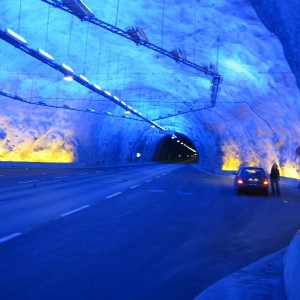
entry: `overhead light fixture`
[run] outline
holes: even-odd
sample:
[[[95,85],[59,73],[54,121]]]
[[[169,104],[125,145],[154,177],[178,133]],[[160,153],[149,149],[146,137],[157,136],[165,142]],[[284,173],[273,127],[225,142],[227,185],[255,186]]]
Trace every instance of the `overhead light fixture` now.
[[[54,60],[53,56],[48,53],[45,51],[41,49],[38,49],[38,53],[48,60],[53,61],[54,61]]]
[[[4,31],[6,35],[13,39],[14,40],[23,44],[27,44],[27,41],[21,36],[13,31],[13,30],[6,28]]]
[[[135,29],[131,26],[131,27],[126,28],[127,33],[129,34],[133,41],[135,41],[137,43],[141,42],[140,41],[140,37]]]
[[[97,112],[93,109],[88,108],[84,111],[89,112],[93,112],[91,113]]]
[[[113,98],[118,101],[120,101],[120,99],[116,96],[113,97]],[[121,104],[123,102],[122,100]]]
[[[79,0],[64,0],[63,3],[73,12],[77,15],[82,16],[80,17],[85,16],[94,17],[94,16],[93,12],[89,9],[83,1]]]
[[[136,30],[137,34],[138,33],[142,40],[145,40],[143,41],[148,42],[149,41],[144,31],[142,30],[144,29],[138,28]]]
[[[68,75],[66,76],[65,76],[62,78],[66,81],[70,81],[69,82],[74,80],[74,78],[72,76]]]
[[[96,89],[101,91],[102,90],[100,86],[96,84],[93,84],[93,87],[96,88]]]
[[[111,93],[109,91],[105,90],[104,93],[109,96],[111,96]]]
[[[79,77],[84,81],[88,83],[89,83],[89,81],[84,75],[80,74]]]
[[[67,65],[63,63],[60,65],[66,70],[69,72],[74,73],[74,70],[70,67]]]

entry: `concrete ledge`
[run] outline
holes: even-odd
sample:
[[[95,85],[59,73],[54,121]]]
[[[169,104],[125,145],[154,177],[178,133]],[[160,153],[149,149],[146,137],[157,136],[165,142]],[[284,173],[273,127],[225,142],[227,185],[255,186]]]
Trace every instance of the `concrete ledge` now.
[[[295,235],[288,248],[286,254],[284,258],[284,278],[286,295],[288,300],[300,300],[300,229]]]
[[[193,300],[267,300],[286,300],[284,287],[283,274],[283,260],[285,252],[285,248],[284,249],[265,257],[217,282],[205,290]]]

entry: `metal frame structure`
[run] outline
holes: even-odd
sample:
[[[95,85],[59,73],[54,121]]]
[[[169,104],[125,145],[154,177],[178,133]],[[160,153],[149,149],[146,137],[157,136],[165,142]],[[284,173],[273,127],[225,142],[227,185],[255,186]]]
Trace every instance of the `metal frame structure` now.
[[[164,128],[156,123],[157,122],[152,121],[145,117],[139,112],[128,105],[123,101],[122,101],[116,96],[111,95],[110,91],[103,90],[96,84],[91,84],[88,79],[84,76],[75,74],[72,68],[64,64],[59,64],[55,62],[53,57],[49,54],[41,49],[35,50],[27,46],[27,42],[25,39],[9,29],[0,29],[0,38],[17,48],[29,55],[44,63],[60,72],[66,76],[69,76],[73,78],[73,80],[84,86],[94,92],[108,99],[125,110],[130,112],[134,115],[153,126],[161,130],[164,130]]]
[[[138,45],[141,45],[159,53],[172,59],[176,61],[200,71],[206,75],[212,76],[211,85],[211,107],[215,106],[219,89],[219,86],[221,82],[221,77],[216,71],[209,68],[205,66],[204,67],[187,60],[186,57],[185,52],[181,53],[181,50],[179,49],[168,51],[149,42],[146,36],[142,30],[136,30],[132,27],[128,27],[126,31],[98,19],[94,15],[88,7],[80,0],[65,0],[61,1],[55,0],[40,0],[42,1],[71,14],[77,16],[80,20],[88,22],[125,38],[132,41]]]

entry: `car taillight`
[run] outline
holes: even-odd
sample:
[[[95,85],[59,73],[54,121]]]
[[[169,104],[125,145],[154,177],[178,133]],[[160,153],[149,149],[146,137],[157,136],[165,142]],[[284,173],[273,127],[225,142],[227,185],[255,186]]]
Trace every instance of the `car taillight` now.
[[[239,178],[238,180],[237,178],[237,184],[243,184],[243,180]]]
[[[268,179],[264,179],[263,181],[263,185],[268,185],[269,183]]]

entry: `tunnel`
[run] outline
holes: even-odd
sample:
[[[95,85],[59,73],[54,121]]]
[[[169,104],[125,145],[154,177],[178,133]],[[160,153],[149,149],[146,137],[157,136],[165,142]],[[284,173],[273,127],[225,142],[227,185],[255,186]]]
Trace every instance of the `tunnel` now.
[[[2,28],[0,32],[0,73],[1,77],[0,96],[3,110],[0,122],[0,164],[10,162],[77,164],[84,166],[156,161],[180,161],[191,158],[191,154],[164,133],[169,131],[183,133],[187,138],[181,136],[183,143],[196,149],[198,155],[192,159],[199,164],[209,163],[209,169],[236,170],[242,164],[258,165],[268,168],[276,161],[285,177],[299,178],[299,158],[295,151],[300,144],[299,71],[299,44],[296,39],[299,22],[294,4],[278,0],[269,5],[255,0],[250,2],[206,1],[192,1],[188,8],[175,1],[146,6],[144,1],[130,1],[129,6],[113,0],[108,1],[100,7],[87,0],[84,7],[69,1],[45,0],[36,2],[19,0],[16,6],[6,1],[1,10]],[[172,20],[181,20],[177,25]]]
[[[156,150],[155,161],[158,162],[175,163],[179,162],[188,163],[196,163],[198,160],[198,154],[194,145],[190,139],[184,135],[179,133],[175,133],[174,135],[168,135],[162,138],[159,143]]]

